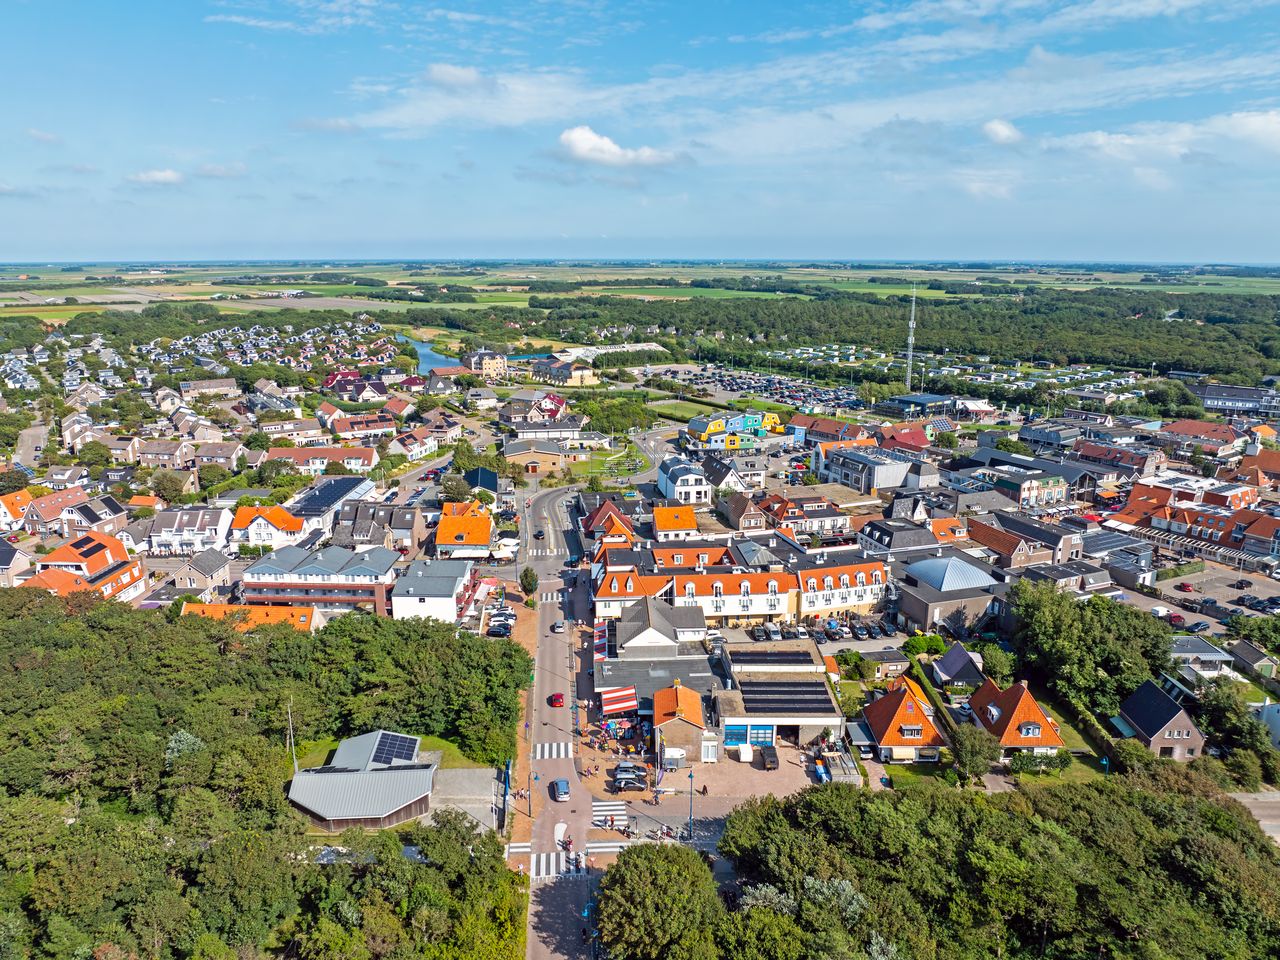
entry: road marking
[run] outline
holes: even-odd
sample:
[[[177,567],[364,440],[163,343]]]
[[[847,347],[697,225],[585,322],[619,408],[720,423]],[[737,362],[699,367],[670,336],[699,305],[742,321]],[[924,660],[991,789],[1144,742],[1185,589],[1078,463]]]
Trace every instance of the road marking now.
[[[510,859],[513,855],[528,854],[532,852],[532,842],[520,842],[518,843],[508,843],[506,846],[505,857]]]
[[[596,827],[607,826],[608,817],[613,816],[616,822],[624,824],[630,819],[626,802],[593,799],[592,806],[592,825]]]
[[[540,603],[552,603],[557,602],[560,598],[558,592],[549,592],[541,594],[540,599]]]
[[[624,849],[629,846],[633,841],[601,841],[588,843],[587,848],[587,854],[590,856],[594,855],[619,853]]]
[[[562,741],[561,742],[543,743],[536,744],[534,748],[534,760],[557,759],[570,759],[573,755],[573,741]]]
[[[558,851],[549,853],[535,853],[530,855],[530,880],[550,879],[562,876],[578,877],[586,877],[586,866],[579,862],[581,858],[571,859],[571,855],[565,851]]]

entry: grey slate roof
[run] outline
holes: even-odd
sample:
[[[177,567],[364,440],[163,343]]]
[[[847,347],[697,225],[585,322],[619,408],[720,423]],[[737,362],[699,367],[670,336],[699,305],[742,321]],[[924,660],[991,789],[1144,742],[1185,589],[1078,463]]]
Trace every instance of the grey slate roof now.
[[[211,577],[222,571],[231,561],[227,556],[217,550],[208,549],[192,557],[188,564],[193,570],[207,577]]]
[[[1152,681],[1147,680],[1121,704],[1120,713],[1135,729],[1149,739],[1157,734],[1182,712],[1182,708]]]
[[[454,559],[417,560],[409,566],[393,587],[392,594],[396,597],[452,597],[458,591],[458,584],[469,576],[472,566],[471,561]]]

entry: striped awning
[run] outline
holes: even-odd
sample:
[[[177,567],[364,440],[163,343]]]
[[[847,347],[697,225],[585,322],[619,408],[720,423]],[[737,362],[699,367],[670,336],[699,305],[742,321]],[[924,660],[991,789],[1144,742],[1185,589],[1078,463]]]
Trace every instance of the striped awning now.
[[[639,704],[636,690],[634,686],[627,686],[600,691],[600,696],[603,714],[607,715],[637,711]]]
[[[593,636],[594,660],[598,662],[607,659],[608,647],[608,633],[606,621],[599,621],[594,625]]]

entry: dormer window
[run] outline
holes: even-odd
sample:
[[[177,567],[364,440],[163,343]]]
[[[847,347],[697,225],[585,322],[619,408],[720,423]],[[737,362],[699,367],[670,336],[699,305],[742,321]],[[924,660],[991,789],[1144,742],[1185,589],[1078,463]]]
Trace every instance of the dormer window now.
[[[778,585],[776,581],[770,580],[767,585],[767,591],[770,596],[776,596],[778,592]]]
[[[1041,736],[1041,724],[1034,722],[1025,722],[1019,726],[1019,734],[1025,738],[1036,738]]]
[[[683,564],[683,554],[674,554],[672,557],[672,561],[675,565],[679,566]]]
[[[841,589],[847,589],[851,583],[847,574],[843,574],[840,576],[839,583]]]
[[[987,707],[987,714],[989,723],[994,724],[998,721],[1001,715],[1001,712],[999,708],[993,704],[989,704]]]
[[[901,727],[901,734],[904,739],[918,739],[922,737],[923,733],[923,729],[920,724],[915,726],[905,726]]]
[[[743,597],[749,597],[751,593],[750,584],[744,581],[740,586],[740,595]]]
[[[712,584],[712,596],[718,598],[723,596],[723,586],[719,581]]]
[[[813,578],[809,578],[806,582],[806,589],[810,592],[816,591],[817,587],[817,581]]]
[[[685,596],[688,598],[694,598],[696,591],[695,585],[691,582],[686,584],[685,589]]]
[[[833,580],[831,576],[827,576],[823,578],[823,590],[830,591],[833,587]]]

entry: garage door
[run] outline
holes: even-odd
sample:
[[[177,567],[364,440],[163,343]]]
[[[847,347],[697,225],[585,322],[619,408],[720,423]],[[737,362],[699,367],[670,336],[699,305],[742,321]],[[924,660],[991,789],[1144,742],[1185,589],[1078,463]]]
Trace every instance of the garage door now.
[[[753,725],[750,730],[749,742],[754,745],[766,745],[773,746],[775,738],[775,728],[772,726],[757,726]]]
[[[747,742],[748,732],[748,726],[725,726],[724,743],[726,747],[735,746]]]

